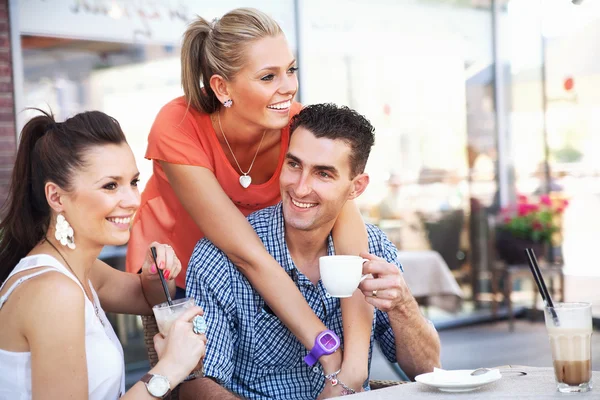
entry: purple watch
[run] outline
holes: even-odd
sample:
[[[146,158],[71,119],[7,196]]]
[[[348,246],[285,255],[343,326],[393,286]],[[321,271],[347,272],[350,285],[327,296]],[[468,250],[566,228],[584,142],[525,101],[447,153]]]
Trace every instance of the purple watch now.
[[[340,339],[333,331],[329,330],[325,330],[318,335],[315,340],[315,344],[307,356],[305,356],[304,360],[309,366],[313,366],[323,355],[328,355],[334,353],[340,346]]]

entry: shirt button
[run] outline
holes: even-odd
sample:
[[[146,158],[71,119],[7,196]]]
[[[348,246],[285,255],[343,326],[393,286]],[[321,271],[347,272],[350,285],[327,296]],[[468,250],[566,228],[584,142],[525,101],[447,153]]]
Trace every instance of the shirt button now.
[[[314,368],[312,369],[314,373],[320,373],[320,369],[319,368],[315,366],[316,367],[312,367]]]
[[[329,299],[330,297],[331,299],[331,295],[328,293],[326,293],[325,297]]]

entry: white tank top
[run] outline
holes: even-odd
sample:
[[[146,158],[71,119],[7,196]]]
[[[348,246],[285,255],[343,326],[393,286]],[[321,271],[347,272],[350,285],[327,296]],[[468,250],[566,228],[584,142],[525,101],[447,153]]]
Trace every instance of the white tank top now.
[[[93,299],[98,308],[98,317],[91,301],[85,295],[85,342],[88,378],[89,400],[118,399],[124,392],[124,357],[122,347],[100,304],[96,293],[90,282]],[[13,352],[0,349],[0,400],[27,400],[31,399],[32,384],[31,379],[31,352]],[[83,289],[76,277],[62,264],[53,257],[48,255],[34,255],[22,259],[9,276],[5,282],[16,273],[40,267],[48,267],[29,275],[23,276],[16,281],[0,299],[0,310],[12,291],[21,283],[35,276],[51,271],[59,271],[72,279]],[[4,284],[0,287],[1,291]]]

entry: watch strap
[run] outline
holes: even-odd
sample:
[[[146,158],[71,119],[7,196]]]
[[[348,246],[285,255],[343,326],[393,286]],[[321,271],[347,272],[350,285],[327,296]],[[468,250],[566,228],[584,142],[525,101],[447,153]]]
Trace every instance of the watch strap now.
[[[145,383],[147,389],[150,381],[155,375],[151,373],[146,373],[145,375],[140,378],[140,381],[144,383]],[[158,398],[165,399],[171,393],[171,389],[169,388],[165,394],[161,397],[156,397]],[[155,397],[157,396],[154,396],[148,389],[148,392],[151,396]]]
[[[153,376],[153,374],[147,373],[145,375],[140,378],[140,381],[145,383],[147,384]]]
[[[325,330],[318,335],[315,339],[314,347],[309,351],[308,355],[304,357],[304,361],[310,366],[313,366],[323,355],[327,354],[331,354],[335,352],[339,346],[340,342],[337,336],[334,331],[329,330]],[[320,343],[320,339],[327,334],[333,336],[336,340],[336,347],[333,349],[327,349]]]
[[[313,351],[311,350],[304,358],[305,363],[309,365],[310,366],[312,366],[317,362],[318,358],[313,355]]]

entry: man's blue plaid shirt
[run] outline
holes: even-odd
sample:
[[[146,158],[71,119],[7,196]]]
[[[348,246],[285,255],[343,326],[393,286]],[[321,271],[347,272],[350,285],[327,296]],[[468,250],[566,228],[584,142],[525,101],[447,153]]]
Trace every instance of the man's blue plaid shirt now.
[[[208,340],[204,367],[205,375],[213,378],[232,392],[249,399],[315,399],[324,387],[324,377],[320,363],[310,368],[302,359],[309,353],[304,347],[273,313],[249,282],[227,256],[209,241],[204,238],[196,245],[188,267],[186,279],[187,296],[195,298],[198,304],[203,307],[208,327],[207,334]],[[281,203],[251,214],[248,219],[269,252],[287,272],[317,316],[343,340],[343,329],[340,304],[340,299],[329,296],[320,280],[316,286],[296,268],[286,245]],[[391,363],[396,361],[394,336],[386,313],[377,310],[371,337],[371,351],[374,338],[379,342],[382,352]],[[397,258],[397,250],[380,229],[368,224],[369,252],[402,268]],[[328,253],[334,254],[333,242],[330,236],[328,242]]]

